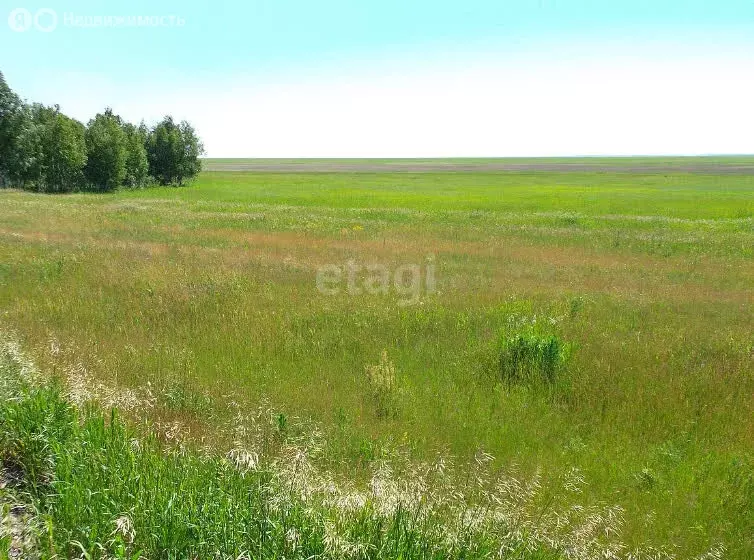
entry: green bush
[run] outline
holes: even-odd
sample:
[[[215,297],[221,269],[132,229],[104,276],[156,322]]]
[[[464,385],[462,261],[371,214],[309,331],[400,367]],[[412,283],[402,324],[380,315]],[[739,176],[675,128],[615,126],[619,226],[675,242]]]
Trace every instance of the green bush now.
[[[535,385],[544,383],[549,384],[555,383],[559,372],[566,363],[570,355],[570,346],[555,335],[541,336],[534,334],[518,334],[511,336],[500,336],[499,371],[502,381],[509,385],[518,384]]]

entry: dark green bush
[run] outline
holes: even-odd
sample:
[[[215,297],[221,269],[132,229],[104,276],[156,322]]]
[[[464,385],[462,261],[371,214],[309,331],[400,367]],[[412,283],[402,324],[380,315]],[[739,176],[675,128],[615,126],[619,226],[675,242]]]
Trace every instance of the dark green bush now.
[[[518,384],[534,385],[543,383],[552,384],[556,381],[558,374],[569,358],[570,352],[570,346],[555,335],[541,336],[534,334],[518,334],[511,336],[501,336],[499,346],[499,371],[502,381],[509,385]]]

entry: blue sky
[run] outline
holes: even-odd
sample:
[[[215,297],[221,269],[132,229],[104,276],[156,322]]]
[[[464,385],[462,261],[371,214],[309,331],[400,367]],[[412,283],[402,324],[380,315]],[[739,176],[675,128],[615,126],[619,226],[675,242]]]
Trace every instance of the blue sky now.
[[[754,0],[623,1],[555,0],[435,2],[398,0],[309,2],[276,0],[238,2],[50,1],[37,5],[21,0],[3,1],[0,25],[0,67],[12,87],[27,99],[60,104],[64,111],[84,121],[108,105],[128,118],[154,120],[166,112],[194,123],[212,156],[307,157],[401,157],[714,153],[754,153]],[[184,25],[85,27],[71,25],[72,18],[91,16],[172,16],[178,16]],[[19,7],[34,15],[42,8],[54,10],[58,23],[47,33],[34,27],[14,32],[7,17]],[[43,29],[56,24],[49,12],[43,12],[37,21]]]

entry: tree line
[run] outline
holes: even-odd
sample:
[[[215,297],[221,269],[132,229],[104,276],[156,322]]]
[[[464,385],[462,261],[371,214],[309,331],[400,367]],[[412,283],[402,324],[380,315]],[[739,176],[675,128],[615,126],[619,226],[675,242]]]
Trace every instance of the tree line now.
[[[136,125],[125,121],[110,109],[98,114],[85,125],[63,114],[58,106],[49,107],[38,103],[27,103],[11,90],[0,71],[0,186],[20,188],[43,192],[67,192],[87,190],[105,192],[121,188],[140,188],[151,184],[170,185],[181,185],[197,175],[201,169],[200,155],[204,153],[203,146],[194,129],[187,121],[177,123],[169,115],[150,129],[143,123]]]

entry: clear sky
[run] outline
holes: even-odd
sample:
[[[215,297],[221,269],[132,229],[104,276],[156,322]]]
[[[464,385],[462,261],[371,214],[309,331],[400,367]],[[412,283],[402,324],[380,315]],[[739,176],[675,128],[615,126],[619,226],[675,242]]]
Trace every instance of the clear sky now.
[[[469,0],[454,2],[431,0],[251,0],[235,2],[46,0],[42,5],[23,0],[0,0],[0,67],[10,85],[25,99],[60,105],[65,112],[85,122],[108,105],[128,119],[152,122],[167,113],[194,123],[211,157],[409,157],[754,153],[754,0]],[[157,25],[105,25],[93,16],[152,16]]]

